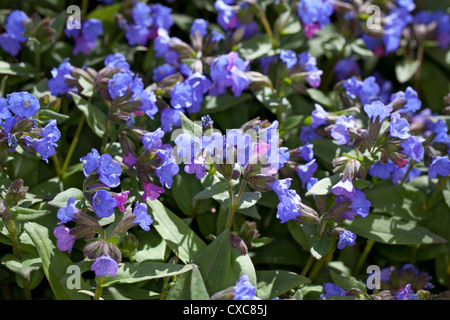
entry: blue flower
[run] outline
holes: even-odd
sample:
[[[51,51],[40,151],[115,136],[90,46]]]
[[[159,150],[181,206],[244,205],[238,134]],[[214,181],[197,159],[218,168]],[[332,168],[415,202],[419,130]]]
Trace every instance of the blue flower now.
[[[421,143],[425,141],[425,139],[421,137],[415,136],[410,136],[409,139],[401,144],[400,145],[403,149],[403,153],[411,157],[411,159],[415,160],[417,162],[421,162],[424,156],[424,149],[421,145]]]
[[[67,223],[67,222],[71,221],[75,218],[74,213],[78,212],[78,210],[75,206],[75,199],[74,197],[70,197],[67,202],[66,206],[59,209],[58,208],[57,217],[60,221],[59,224]]]
[[[250,282],[249,277],[249,276],[244,274],[238,279],[237,283],[234,287],[234,296],[231,300],[257,300],[256,296],[256,287]]]
[[[343,115],[336,117],[335,123],[331,130],[331,136],[336,140],[338,144],[342,145],[346,144],[350,141],[350,137],[348,133],[348,128],[356,128],[356,120],[353,116],[349,116],[347,117]]]
[[[90,153],[89,153],[85,156],[81,158],[80,157],[80,161],[84,163],[83,168],[83,172],[86,177],[96,170],[98,166],[98,161],[99,155],[98,151],[94,148],[92,148]]]
[[[25,42],[28,38],[23,34],[26,28],[25,25],[25,21],[30,18],[22,11],[18,10],[13,10],[9,15],[6,20],[5,27],[6,32],[0,35],[0,45],[4,51],[9,53],[14,56],[17,56],[21,48],[21,42]]]
[[[322,28],[330,23],[330,16],[334,13],[334,8],[332,2],[327,0],[300,0],[297,9],[297,13],[302,22],[306,27],[310,27],[314,26],[318,29]]]
[[[82,26],[81,33],[82,35],[84,40],[88,42],[96,41],[98,37],[102,32],[103,34],[103,27],[101,21],[98,19],[92,18],[85,21]]]
[[[333,194],[337,196],[341,196],[342,195],[350,199],[353,199],[356,195],[356,190],[351,180],[349,179],[345,179],[347,180],[341,180],[331,188],[332,195]]]
[[[369,174],[374,177],[377,177],[381,179],[386,179],[390,178],[392,173],[395,169],[396,165],[390,161],[389,162],[385,164],[380,162],[378,162],[370,166],[369,170]]]
[[[216,96],[225,93],[227,87],[231,87],[233,92],[236,97],[240,96],[243,90],[247,88],[251,80],[245,75],[244,71],[246,71],[248,63],[238,56],[238,53],[234,52],[230,52],[229,54],[220,56],[212,61],[210,71],[210,75],[213,82],[210,92],[211,95]]]
[[[314,128],[316,128],[327,123],[328,112],[325,111],[321,105],[317,104],[315,104],[315,109],[311,114],[311,126]]]
[[[56,151],[54,147],[58,145],[56,143],[62,135],[56,126],[56,120],[52,119],[48,123],[44,128],[42,137],[39,139],[26,139],[27,146],[32,146],[42,157],[46,162],[48,162],[47,158],[55,154]]]
[[[409,162],[405,167],[401,168],[396,165],[394,165],[394,170],[392,174],[392,184],[397,185],[401,180],[402,182],[407,172],[409,171],[408,177],[406,177],[404,181],[407,182],[412,180],[416,178],[422,174],[422,171],[421,171],[417,169],[413,168],[410,170],[409,170],[410,165]]]
[[[405,104],[402,108],[398,110],[400,113],[411,112],[415,113],[416,112],[421,109],[422,104],[420,100],[418,99],[418,95],[416,91],[410,87],[407,87],[406,91],[405,92],[401,91],[391,95],[391,101],[394,101],[398,99],[401,101],[405,102]]]
[[[187,111],[191,114],[200,111],[201,105],[203,98],[204,94],[208,92],[212,85],[211,81],[206,77],[198,72],[195,72],[188,76],[184,83],[188,84],[191,88],[192,96],[192,104],[191,108]]]
[[[333,283],[325,283],[324,282],[323,287],[325,291],[326,292],[325,297],[336,296],[346,296],[346,290],[344,290],[335,284]]]
[[[173,182],[173,178],[179,171],[179,167],[171,156],[171,152],[170,148],[165,150],[158,150],[158,154],[162,159],[162,163],[156,168],[155,172],[157,177],[158,177],[161,184],[162,185],[170,189]]]
[[[165,132],[160,129],[162,128],[159,128],[153,132],[147,132],[143,135],[141,139],[143,144],[145,148],[145,150],[156,149],[161,147],[162,145],[162,139],[165,133]]]
[[[207,27],[208,29],[208,21],[207,21],[203,19],[195,19],[192,24],[190,31],[190,34],[193,35],[197,32],[203,37],[205,37],[208,32]]]
[[[133,223],[139,224],[139,225],[143,230],[148,231],[150,230],[150,225],[151,225],[153,221],[151,217],[147,212],[147,205],[144,203],[136,203],[136,204],[133,210],[132,214],[136,216],[134,220],[133,219]]]
[[[347,58],[340,60],[336,65],[334,71],[337,82],[342,80],[347,79],[353,76],[359,76],[361,72],[359,65],[353,58]]]
[[[53,233],[57,239],[57,246],[60,251],[68,251],[68,253],[72,253],[71,252],[76,239],[76,236],[70,234],[71,230],[67,227],[62,225],[58,225],[60,226],[55,227]]]
[[[71,91],[77,92],[77,87],[69,87],[67,83],[66,84],[66,79],[75,79],[71,74],[73,67],[69,62],[69,58],[66,58],[58,67],[51,70],[52,78],[48,82],[48,87],[52,94],[56,96],[67,93]]]
[[[169,64],[166,63],[162,65],[157,67],[153,70],[153,81],[158,82],[169,76],[174,74],[177,72],[177,68]]]
[[[189,85],[182,82],[177,82],[170,92],[171,99],[170,102],[171,106],[176,109],[188,108],[192,106],[192,89]]]
[[[410,126],[408,121],[404,118],[402,118],[398,112],[394,112],[391,116],[391,121],[389,129],[390,133],[390,136],[395,137],[402,139],[407,139],[411,136],[409,132],[410,130]]]
[[[299,139],[304,142],[308,142],[312,140],[318,139],[322,139],[322,137],[318,134],[316,133],[314,128],[310,125],[306,125],[301,128]]]
[[[140,26],[149,27],[153,24],[153,20],[151,16],[151,9],[149,5],[145,2],[137,2],[135,6],[133,8],[131,15],[135,24]]]
[[[117,272],[118,267],[119,267],[117,262],[108,255],[102,255],[98,257],[97,257],[91,267],[90,271],[95,271],[95,275],[98,277],[104,277],[107,275],[111,276],[115,276]]]
[[[112,78],[107,82],[108,91],[112,99],[115,99],[116,97],[120,97],[126,94],[133,80],[133,76],[131,74],[120,72],[122,73],[118,73],[114,74]]]
[[[372,122],[378,121],[378,123],[382,123],[385,118],[389,117],[389,116],[393,109],[392,107],[388,105],[384,105],[381,101],[373,101],[373,102],[364,106],[364,110],[369,117]]]
[[[16,92],[7,95],[9,110],[21,118],[32,117],[35,115],[40,108],[40,104],[37,98],[31,94],[27,92]]]
[[[438,174],[439,175],[445,177],[449,175],[450,173],[450,161],[448,157],[446,156],[437,156],[437,157],[433,159],[431,164],[429,168],[428,175],[430,179],[436,178]]]
[[[297,166],[296,171],[302,182],[302,186],[304,189],[307,183],[307,182],[311,179],[318,168],[318,164],[316,163],[316,159],[312,159],[311,161],[306,164]]]
[[[109,187],[111,188],[116,187],[120,184],[120,176],[122,172],[121,167],[119,163],[113,161],[111,155],[107,154],[102,154],[98,159],[98,165],[97,172],[99,175],[99,180]]]
[[[97,216],[100,218],[110,217],[114,212],[115,208],[119,205],[118,204],[117,200],[112,197],[110,193],[105,190],[101,189],[95,193],[95,194],[92,199],[92,205]]]
[[[161,127],[164,132],[168,132],[172,131],[172,127],[175,126],[180,126],[181,116],[182,111],[178,109],[168,108],[166,108],[161,111]]]
[[[296,219],[297,217],[302,215],[298,207],[301,202],[301,198],[294,190],[290,190],[289,188],[291,184],[292,178],[288,178],[281,180],[276,180],[275,182],[271,183],[270,187],[277,195],[280,202],[277,207],[277,218],[281,220],[281,224],[289,220]]]
[[[287,69],[289,69],[293,67],[297,62],[297,56],[295,52],[291,50],[283,49],[282,49],[280,53],[280,58],[284,63],[285,61]]]
[[[317,68],[317,59],[308,52],[303,52],[298,55],[298,63],[301,69],[306,75],[305,79],[311,87],[316,88],[320,85],[321,81],[321,76],[323,73],[323,71]]]
[[[347,230],[345,230],[339,234],[339,240],[337,244],[337,248],[341,250],[346,246],[352,246],[355,244],[356,236],[355,234]]]
[[[446,123],[441,119],[438,119],[436,123],[431,125],[431,129],[434,134],[435,132],[435,138],[434,136],[433,142],[444,143],[450,143],[450,138],[448,135],[448,127]]]
[[[212,126],[214,122],[209,115],[204,115],[206,116],[202,116],[201,119],[202,123],[202,127],[203,129],[207,129],[207,127]]]
[[[411,288],[411,284],[406,284],[406,286],[401,286],[398,290],[396,294],[394,296],[395,300],[420,300],[418,297]]]
[[[239,26],[239,21],[237,17],[237,12],[233,7],[229,5],[231,1],[217,0],[216,0],[214,5],[216,10],[218,10],[217,23],[225,30],[233,30]]]
[[[105,57],[104,63],[105,67],[108,67],[112,69],[116,68],[120,68],[120,72],[124,72],[124,73],[128,72],[131,73],[130,66],[126,60],[125,56],[121,53],[117,53],[113,54],[110,54]]]
[[[309,143],[306,143],[306,144],[298,148],[297,155],[301,157],[303,160],[308,162],[312,160],[313,160],[314,157],[313,146],[314,148],[313,144]]]
[[[172,13],[172,9],[159,3],[156,3],[151,6],[152,12],[152,16],[154,23],[159,29],[163,29],[168,31],[174,23],[171,13]]]

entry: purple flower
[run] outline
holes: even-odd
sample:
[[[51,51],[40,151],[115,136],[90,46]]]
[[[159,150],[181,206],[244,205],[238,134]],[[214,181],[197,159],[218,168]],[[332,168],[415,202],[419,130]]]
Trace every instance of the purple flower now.
[[[285,61],[287,69],[289,69],[294,66],[297,62],[297,56],[295,52],[291,50],[282,49],[280,53],[280,58],[284,63]]]
[[[172,9],[159,3],[156,3],[151,6],[152,12],[152,16],[154,23],[159,29],[163,29],[168,31],[174,23],[174,22],[171,15],[172,11]]]
[[[344,290],[335,284],[333,283],[325,283],[324,282],[323,287],[325,291],[326,292],[325,297],[336,296],[346,296],[346,290]]]
[[[101,21],[95,18],[91,18],[83,22],[81,30],[81,34],[78,29],[70,29],[66,28],[65,32],[68,37],[75,37],[75,45],[72,51],[73,55],[77,55],[81,52],[82,53],[87,54],[97,46],[97,39],[99,34],[103,33],[103,27]]]
[[[446,123],[441,119],[438,119],[438,121],[430,126],[433,133],[435,133],[435,138],[434,136],[433,142],[444,143],[450,143],[450,138],[448,135],[448,127]]]
[[[355,234],[347,230],[345,230],[339,234],[339,240],[337,244],[337,248],[341,250],[346,246],[352,246],[355,244],[356,236]]]
[[[237,12],[233,7],[229,5],[231,1],[217,0],[216,0],[214,5],[216,10],[218,10],[217,23],[225,30],[233,30],[239,26],[239,21],[237,17]]]
[[[299,195],[293,190],[290,190],[289,188],[291,184],[292,178],[287,178],[282,180],[276,180],[275,182],[271,183],[270,187],[277,195],[280,202],[277,207],[277,218],[281,220],[281,224],[285,222],[292,219],[296,219],[297,217],[302,215],[298,207],[300,205],[301,199]]]
[[[317,29],[322,28],[330,23],[330,16],[334,13],[334,8],[332,2],[327,0],[300,0],[298,4],[298,8],[297,13],[303,24],[304,25],[310,28],[315,25]]]
[[[401,116],[398,112],[394,112],[391,116],[391,123],[389,128],[390,134],[390,136],[395,137],[402,139],[407,139],[411,136],[409,132],[410,131],[410,127],[409,123],[407,119],[401,117]]]
[[[243,274],[238,280],[237,283],[234,287],[234,294],[235,294],[232,300],[256,300],[256,288],[250,281],[248,275]]]
[[[66,207],[62,207],[58,210],[57,214],[57,218],[60,219],[59,225],[60,224],[67,223],[67,222],[71,221],[75,218],[74,213],[78,212],[78,210],[75,206],[75,199],[74,197],[70,197],[67,202]]]
[[[312,140],[318,139],[322,139],[322,137],[316,133],[315,134],[315,129],[310,125],[306,125],[301,128],[299,139],[304,142],[308,142]]]
[[[354,76],[358,76],[362,73],[361,72],[359,65],[353,58],[347,58],[340,60],[336,65],[334,70],[335,74],[336,80],[339,81],[350,78],[350,77]]]
[[[316,88],[320,85],[321,81],[321,76],[323,73],[323,71],[318,69],[317,66],[317,62],[316,58],[312,56],[309,52],[303,52],[299,54],[298,55],[298,63],[300,66],[303,72],[307,74],[305,78],[308,83],[311,87]]]
[[[22,11],[18,10],[15,10],[10,13],[6,20],[5,27],[6,32],[0,35],[0,45],[4,51],[9,53],[14,56],[17,56],[21,48],[21,42],[25,42],[28,38],[25,36],[23,34],[26,28],[25,25],[25,21],[30,18]]]
[[[248,87],[250,80],[245,74],[244,72],[247,68],[248,63],[238,56],[238,53],[234,52],[230,52],[229,54],[220,56],[212,61],[210,71],[210,75],[213,82],[210,92],[211,95],[216,96],[225,93],[227,87],[231,87],[233,94],[237,97],[241,95],[242,91]]]
[[[207,27],[208,29],[208,21],[207,21],[203,19],[195,19],[192,24],[190,31],[190,34],[193,35],[197,32],[203,37],[205,37],[208,32]]]
[[[303,160],[308,162],[312,160],[313,160],[314,156],[313,148],[313,144],[309,143],[306,143],[306,144],[298,148],[297,155],[301,157]]]
[[[173,108],[177,109],[188,108],[192,106],[192,90],[191,86],[182,82],[177,82],[170,92],[171,99],[170,103]]]
[[[347,95],[352,99],[357,99],[355,98],[359,97],[360,91],[362,87],[362,82],[358,80],[357,79],[355,76],[350,77],[352,78],[346,80],[343,85],[344,90],[345,90]]]
[[[147,205],[144,203],[136,203],[132,214],[136,216],[134,220],[133,221],[134,224],[139,224],[139,225],[143,230],[148,231],[150,230],[150,225],[151,225],[153,221],[151,217],[147,212]]]
[[[4,34],[0,34],[0,45],[5,52],[7,52],[13,56],[17,56],[20,51],[21,47],[21,43],[8,33],[2,33]]]
[[[304,189],[307,183],[310,179],[311,179],[318,168],[318,164],[316,163],[316,159],[312,160],[306,164],[297,166],[296,171],[302,182],[302,186]]]
[[[347,180],[341,180],[331,188],[332,195],[333,194],[337,196],[341,196],[342,195],[350,199],[353,199],[356,195],[356,190],[353,185],[351,180],[349,179],[345,179]]]
[[[213,125],[214,122],[209,115],[206,115],[201,117],[202,124],[202,128],[204,129],[208,128],[208,127]]]
[[[175,74],[177,71],[177,69],[173,66],[169,64],[166,63],[162,65],[157,67],[153,70],[153,81],[158,82],[171,75]]]
[[[409,139],[401,144],[400,145],[403,149],[403,153],[411,157],[411,159],[415,160],[416,162],[420,162],[422,158],[423,160],[424,154],[424,149],[421,145],[421,143],[425,141],[425,139],[421,137],[415,136],[410,136]]]
[[[364,106],[364,110],[369,117],[372,122],[378,121],[378,123],[382,123],[385,118],[389,117],[389,116],[393,109],[392,107],[388,105],[388,106],[384,105],[381,101],[375,101],[373,102]]]
[[[325,111],[322,106],[316,103],[315,106],[315,110],[312,112],[311,117],[311,126],[314,128],[316,128],[322,125],[327,124],[327,120],[328,112]]]
[[[162,139],[165,133],[165,132],[160,129],[162,128],[158,128],[156,131],[152,132],[147,132],[143,135],[141,139],[143,144],[145,148],[145,150],[156,149],[161,147],[162,145]]]
[[[71,252],[76,239],[76,236],[70,234],[71,230],[67,227],[62,225],[55,227],[53,232],[55,236],[57,239],[57,246],[60,251],[68,251],[68,253],[72,253]]]
[[[390,160],[389,162],[385,164],[380,162],[378,162],[370,166],[369,170],[369,174],[374,177],[377,177],[381,179],[386,179],[390,178],[392,173],[395,169],[397,166],[393,163]]]
[[[184,82],[191,87],[192,97],[192,106],[187,111],[192,114],[200,111],[201,105],[203,101],[203,95],[211,88],[212,84],[210,80],[203,75],[198,72],[195,72],[188,77]]]
[[[99,180],[109,187],[111,188],[116,187],[120,184],[120,176],[122,172],[121,167],[119,163],[113,161],[112,156],[108,154],[104,154],[99,157],[98,161],[98,165],[97,172],[99,175]]]
[[[27,145],[31,143],[33,147],[42,157],[46,162],[48,162],[47,158],[53,155],[56,151],[54,147],[58,145],[56,143],[62,135],[56,126],[56,120],[51,119],[47,125],[43,129],[43,133],[41,138],[36,140],[34,138],[32,142],[28,138],[26,141]]]
[[[172,131],[172,127],[175,126],[180,126],[180,122],[181,116],[182,111],[180,110],[170,108],[166,108],[161,111],[161,127],[164,132],[168,132]]]
[[[114,212],[115,208],[119,205],[118,204],[117,200],[112,197],[110,193],[102,189],[99,189],[95,194],[92,199],[92,205],[96,214],[99,218],[103,218],[111,216]]]
[[[450,161],[448,157],[446,156],[437,156],[437,157],[433,159],[431,164],[429,168],[428,175],[430,179],[436,178],[438,174],[439,175],[445,177],[449,175],[450,173]]]
[[[179,172],[179,168],[174,160],[171,155],[172,150],[166,149],[168,150],[158,150],[158,154],[162,159],[161,165],[156,168],[155,172],[160,181],[161,185],[165,186],[165,187],[170,189],[173,181],[173,177]]]
[[[132,75],[128,73],[117,73],[113,75],[113,77],[108,81],[107,85],[108,87],[108,91],[112,99],[115,99],[116,97],[120,97],[126,94],[128,90],[132,90],[129,88],[132,83],[133,79]]]
[[[151,15],[151,9],[149,5],[145,2],[137,2],[133,8],[131,15],[132,15],[134,23],[141,26],[150,27],[153,23],[153,21]]]
[[[93,18],[86,20],[83,24],[81,32],[82,35],[84,40],[88,42],[95,42],[100,34],[103,33],[103,27],[101,21],[97,19]]]
[[[347,117],[343,115],[336,117],[335,125],[332,127],[331,132],[331,136],[336,140],[338,144],[342,145],[346,144],[350,141],[350,137],[348,133],[348,128],[356,128],[356,120],[353,116],[349,116]]]
[[[51,72],[52,78],[48,82],[48,87],[52,94],[56,96],[67,93],[71,91],[77,92],[77,87],[69,87],[66,82],[66,79],[75,79],[71,74],[73,68],[69,61],[67,57],[59,66],[58,68],[53,68]]]
[[[80,161],[84,163],[83,168],[83,172],[86,177],[88,176],[96,170],[98,166],[98,161],[99,155],[98,151],[94,148],[92,148],[90,153],[89,153],[85,156],[81,158],[80,157]]]
[[[143,201],[145,201],[148,199],[153,200],[151,201],[158,199],[160,195],[160,194],[165,192],[165,189],[161,187],[157,186],[150,182],[144,182],[143,185],[143,190],[144,192],[142,196]]]
[[[110,54],[106,57],[104,61],[105,67],[108,67],[112,69],[116,68],[120,68],[120,72],[124,72],[124,73],[128,72],[131,73],[130,66],[126,60],[125,56],[121,53],[116,53],[114,54]]]
[[[114,196],[113,197],[117,202],[117,206],[120,211],[124,213],[126,211],[124,206],[128,200],[128,194],[131,192],[129,191],[123,191],[125,192],[118,193]]]
[[[409,112],[416,112],[421,109],[422,104],[420,100],[418,99],[418,95],[416,91],[410,87],[407,87],[407,88],[405,92],[401,91],[391,95],[391,101],[394,101],[398,99],[401,101],[407,102],[406,103],[402,108],[398,110],[400,113]]]
[[[31,94],[27,92],[16,92],[7,95],[9,110],[21,118],[32,117],[35,115],[40,108],[40,104],[37,98]]]
[[[395,165],[394,166],[394,170],[392,174],[392,184],[397,185],[401,180],[402,182],[404,178],[409,169],[410,165],[409,162],[406,166],[402,167],[402,168]],[[422,174],[422,171],[412,168],[409,172],[408,177],[406,177],[404,181],[407,182],[412,180],[416,178]]]
[[[147,26],[140,25],[128,24],[126,27],[125,32],[125,36],[127,40],[129,45],[132,46],[137,45],[146,46],[149,38],[150,36],[150,31]]]
[[[417,296],[411,288],[411,284],[406,284],[406,286],[403,286],[403,285],[399,288],[397,292],[394,296],[395,300],[419,300],[418,296]]]
[[[205,162],[205,158],[201,156],[198,156],[193,159],[193,161],[185,166],[184,169],[186,173],[191,174],[195,173],[196,174],[196,178],[200,180],[201,179],[206,175]]]
[[[97,257],[91,267],[90,271],[95,271],[95,275],[98,277],[104,277],[107,275],[111,276],[115,276],[117,272],[118,267],[119,267],[117,262],[108,255],[102,255],[98,257]]]

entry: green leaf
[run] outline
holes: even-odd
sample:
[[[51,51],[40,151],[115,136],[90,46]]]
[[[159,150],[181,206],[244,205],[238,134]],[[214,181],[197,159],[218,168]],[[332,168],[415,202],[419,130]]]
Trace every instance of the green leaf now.
[[[257,289],[257,296],[262,300],[267,300],[272,299],[279,296],[284,293],[298,286],[310,283],[312,282],[309,279],[293,272],[281,270],[263,270],[261,271],[257,271],[256,274],[258,280]]]
[[[309,238],[308,241],[308,246],[311,254],[317,259],[321,259],[328,251],[331,245],[331,241],[328,235],[324,234],[321,239],[313,238]]]
[[[413,77],[417,70],[420,64],[420,62],[416,60],[417,61],[409,61],[405,59],[401,62],[396,64],[395,68],[395,72],[397,79],[400,83],[404,83],[411,79]]]
[[[174,285],[170,290],[167,296],[166,300],[209,300],[210,298],[206,288],[201,274],[197,265],[193,265],[193,269],[188,273],[182,274],[177,280]]]
[[[211,114],[223,111],[241,104],[251,99],[252,95],[244,92],[238,97],[233,96],[235,95],[229,94],[224,94],[217,96],[205,96],[202,106],[201,110],[199,113],[200,115]]]
[[[58,208],[65,207],[69,198],[74,197],[75,199],[75,206],[78,201],[84,200],[84,196],[82,191],[76,188],[70,188],[58,194],[53,200],[48,203],[50,205]]]
[[[49,109],[41,109],[37,112],[36,117],[39,119],[43,121],[47,121],[51,119],[55,119],[56,120],[58,124],[62,123],[68,119],[69,119],[69,116],[59,113]]]
[[[133,257],[136,262],[140,263],[144,261],[157,261],[161,262],[165,261],[170,253],[165,242],[155,230],[151,229],[150,231],[138,230],[134,232],[135,235],[139,241],[136,253]]]
[[[98,108],[93,104],[84,99],[78,95],[72,92],[70,92],[77,107],[86,117],[88,125],[98,137],[103,137],[105,133],[106,127],[107,116]]]
[[[227,186],[225,181],[220,181],[206,188],[202,191],[198,193],[193,197],[196,199],[207,199],[219,194],[223,194],[227,190]]]
[[[34,67],[30,64],[25,62],[21,62],[16,64],[12,64],[5,61],[0,61],[0,74],[11,75],[27,78],[33,78],[40,75],[40,73],[36,71],[35,67]]]
[[[360,289],[363,293],[366,292],[366,285],[353,277],[340,275],[335,272],[331,270],[330,273],[331,277],[333,280],[333,282],[341,288],[345,290],[354,289]]]
[[[327,107],[331,107],[332,105],[333,104],[331,99],[327,96],[320,90],[312,88],[308,88],[307,91],[308,94],[311,98],[312,99],[317,102],[321,105]]]
[[[245,60],[254,60],[266,55],[272,50],[272,45],[270,40],[266,33],[260,35],[254,36],[246,40],[240,42],[237,47],[237,50],[240,56]]]
[[[184,171],[180,171],[173,179],[172,189],[172,193],[178,206],[185,215],[192,216],[196,213],[203,213],[208,210],[211,206],[212,200],[202,201],[194,196],[203,190],[203,187],[197,178],[192,174],[188,174]],[[189,188],[186,188],[186,185],[189,185]]]
[[[25,221],[34,220],[44,216],[50,213],[52,211],[46,210],[40,210],[28,208],[18,207],[15,207],[11,208],[12,215],[14,220],[19,221]]]
[[[253,192],[244,192],[241,197],[238,204],[237,208],[240,209],[246,209],[251,207],[254,206],[261,197],[261,192],[255,191]]]
[[[186,264],[191,263],[201,250],[203,250],[206,246],[202,239],[191,230],[182,219],[177,216],[168,209],[158,200],[147,200],[147,203],[152,210],[151,215],[153,219],[153,223],[152,224],[172,251]]]
[[[317,195],[326,195],[330,193],[331,191],[332,186],[339,182],[340,178],[340,174],[335,174],[335,175],[321,179],[305,194],[306,196]]]
[[[100,20],[103,22],[114,22],[114,20],[115,14],[119,12],[122,6],[123,5],[119,3],[117,4],[109,5],[107,6],[99,7],[89,12],[89,13],[86,18],[86,19],[95,18]]]
[[[67,255],[59,250],[54,244],[50,238],[52,231],[43,226],[33,222],[28,222],[24,224],[24,229],[33,242],[39,255],[42,260],[42,264],[45,275],[51,287],[56,299],[61,300],[73,300],[88,299],[85,296],[77,292],[77,289],[69,289],[65,280],[68,276],[67,271],[68,267],[74,264]],[[81,277],[80,282],[82,291],[88,289],[88,288]]]
[[[178,275],[192,270],[193,266],[191,265],[184,265],[146,261],[139,263],[124,263],[119,266],[115,277],[107,276],[104,278],[103,287],[110,286],[114,284],[128,284],[143,281]]]
[[[187,132],[195,137],[201,137],[203,132],[201,124],[198,123],[200,122],[195,122],[190,119],[183,113],[180,114],[181,117],[180,119],[181,127],[181,128],[187,131]]]
[[[424,227],[420,226],[419,227],[415,221],[408,221],[395,217],[382,215],[375,213],[370,213],[367,217],[363,218],[356,216],[354,220],[350,222],[347,222],[347,228],[351,231],[359,236],[377,241],[383,243],[400,245],[401,244],[420,244],[443,243],[447,241],[438,235],[433,233]]]
[[[230,231],[226,229],[221,234],[217,236],[215,240],[204,249],[195,260],[194,263],[199,266],[199,269],[204,281],[207,291],[210,296],[235,284],[241,275],[246,274],[249,276],[249,280],[256,286],[256,276],[252,262],[248,254],[244,256],[240,255],[237,249],[236,249],[231,246],[230,235]]]
[[[6,254],[1,261],[4,266],[10,270],[18,274],[23,278],[29,279],[31,271],[38,270],[42,267],[42,261],[40,257],[33,258],[29,258],[21,261],[15,256],[11,254]]]

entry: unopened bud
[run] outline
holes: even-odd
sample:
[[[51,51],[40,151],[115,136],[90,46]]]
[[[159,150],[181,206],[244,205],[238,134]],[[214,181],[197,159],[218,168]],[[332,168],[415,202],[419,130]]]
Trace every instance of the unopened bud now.
[[[132,233],[128,233],[123,239],[120,243],[119,248],[123,255],[124,256],[128,258],[134,256],[137,251],[138,243],[139,245],[139,240]]]
[[[230,233],[230,241],[232,246],[238,250],[241,255],[245,255],[248,253],[248,249],[245,243],[242,238],[233,233]]]
[[[363,175],[361,171],[362,167],[360,162],[355,159],[351,159],[347,164],[343,172],[341,179],[344,180],[349,179],[353,181],[357,178],[358,178],[362,179]]]
[[[270,185],[277,180],[275,177],[262,174],[255,174],[250,177],[249,182],[250,186],[259,191],[263,192],[267,192],[271,190]]]
[[[236,287],[232,286],[228,288],[218,292],[211,296],[210,300],[230,300],[235,297],[235,293],[234,292],[235,288]]]
[[[308,223],[319,224],[319,217],[317,212],[313,209],[306,205],[302,203],[298,206],[299,211],[301,212],[301,216],[296,217],[296,221],[299,223]]]
[[[6,194],[5,199],[6,202],[9,207],[12,207],[17,205],[19,201],[20,201],[25,197],[26,193],[29,189],[29,187],[23,186],[23,180],[21,179],[15,179],[11,184]]]

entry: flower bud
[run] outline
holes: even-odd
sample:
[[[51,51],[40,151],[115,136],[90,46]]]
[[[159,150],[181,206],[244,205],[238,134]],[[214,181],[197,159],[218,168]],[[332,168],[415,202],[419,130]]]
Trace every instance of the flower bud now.
[[[137,251],[137,246],[138,248],[139,241],[132,233],[128,233],[123,239],[120,243],[119,248],[122,253],[122,255],[128,258],[130,258],[134,256]]]
[[[304,223],[308,223],[319,224],[319,217],[317,212],[313,209],[306,205],[302,203],[298,206],[300,213],[301,211],[301,215],[296,218],[297,223],[301,224]]]
[[[360,179],[364,177],[364,171],[359,161],[355,159],[351,159],[347,164],[343,172],[341,179],[344,180],[349,179],[353,182],[356,178]]]
[[[11,218],[11,213],[9,208],[5,203],[5,202],[0,200],[0,218],[1,218],[5,220],[10,220]]]
[[[94,241],[96,242],[91,242],[86,244],[83,250],[83,252],[84,256],[90,259],[94,259],[100,256],[101,254],[101,248],[103,244],[103,241]]]
[[[262,174],[255,174],[250,177],[249,182],[250,186],[259,191],[263,192],[267,192],[271,190],[270,185],[272,183],[277,180],[275,177]]]
[[[242,238],[233,233],[230,233],[230,241],[232,246],[238,250],[241,255],[245,255],[248,253],[248,249],[245,242],[244,242]]]
[[[250,222],[251,221],[245,221],[243,225],[241,227],[239,232],[239,236],[243,239],[248,248],[252,248],[254,246],[253,241],[254,240],[258,239],[260,236],[260,234],[254,221]]]
[[[234,290],[235,289],[234,286],[232,286],[228,288],[218,292],[211,296],[210,300],[229,300],[233,299],[235,295]]]
[[[80,225],[82,226],[77,226],[71,229],[69,233],[70,235],[74,236],[78,239],[79,238],[83,238],[86,240],[92,239],[96,233],[95,231],[92,227],[84,225]]]
[[[24,187],[23,184],[23,180],[21,179],[16,179],[11,183],[10,187],[9,187],[5,197],[6,204],[10,207],[16,206],[23,198],[25,198],[26,193],[29,189],[29,187]]]

